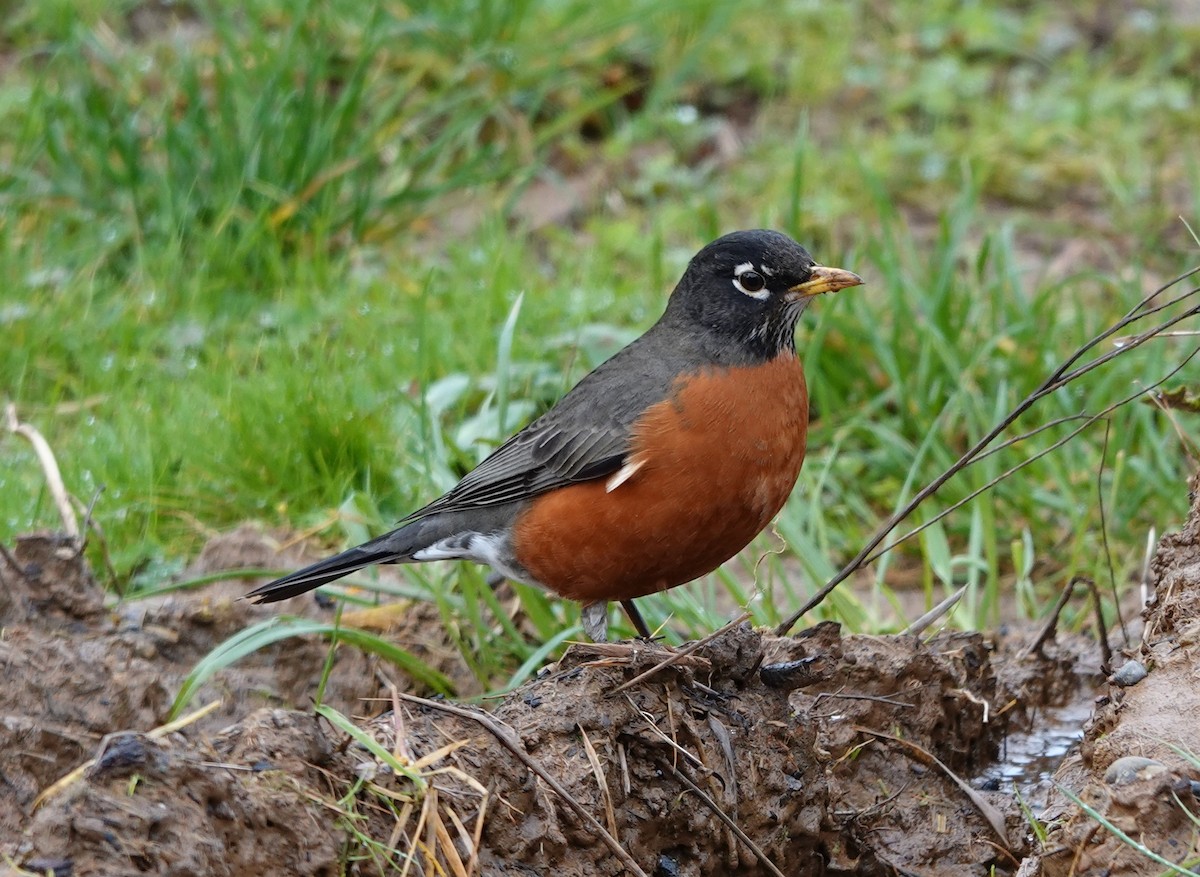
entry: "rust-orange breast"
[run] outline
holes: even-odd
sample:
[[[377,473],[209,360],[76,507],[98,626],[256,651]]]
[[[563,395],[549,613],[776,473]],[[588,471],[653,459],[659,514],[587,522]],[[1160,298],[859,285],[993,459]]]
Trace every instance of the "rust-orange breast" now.
[[[808,412],[807,392],[800,362],[788,352],[763,366],[708,370],[677,383],[672,397],[649,408],[635,425],[631,459],[645,462],[633,475],[609,492],[607,478],[565,487],[538,498],[518,520],[513,533],[514,554],[537,581],[566,597],[584,602],[628,599],[676,586],[710,572],[746,546],[779,511],[795,485],[805,453]]]

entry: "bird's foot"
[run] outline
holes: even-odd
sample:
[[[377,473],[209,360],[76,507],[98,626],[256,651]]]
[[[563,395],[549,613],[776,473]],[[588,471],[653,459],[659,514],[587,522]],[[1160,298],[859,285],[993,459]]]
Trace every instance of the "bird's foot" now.
[[[607,643],[608,601],[597,601],[583,605],[581,612],[581,620],[584,631],[593,642],[598,644]],[[652,634],[632,600],[622,600],[621,603],[637,632],[637,636],[629,643],[635,646],[669,648],[662,643],[662,637]]]
[[[608,622],[607,609],[608,605],[607,601],[599,601],[583,605],[581,612],[581,622],[585,633],[593,642],[598,644],[607,642],[607,630]]]

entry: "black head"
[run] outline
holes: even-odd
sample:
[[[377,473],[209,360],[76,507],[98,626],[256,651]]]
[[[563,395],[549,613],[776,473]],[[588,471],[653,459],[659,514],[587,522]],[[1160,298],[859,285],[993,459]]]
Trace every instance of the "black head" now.
[[[861,284],[862,280],[852,272],[818,266],[807,251],[788,236],[772,230],[751,230],[729,233],[706,246],[694,256],[671,297],[664,319],[676,323],[681,320],[702,328],[719,342],[736,344],[747,359],[770,359],[794,347],[794,331],[797,320],[813,296]]]

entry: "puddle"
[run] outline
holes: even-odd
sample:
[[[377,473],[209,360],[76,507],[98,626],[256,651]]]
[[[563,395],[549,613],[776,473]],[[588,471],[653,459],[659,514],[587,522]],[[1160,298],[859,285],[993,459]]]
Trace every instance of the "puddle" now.
[[[976,786],[1017,794],[1035,814],[1046,808],[1053,785],[1051,780],[1060,763],[1079,743],[1083,735],[1083,724],[1091,716],[1094,692],[1090,687],[1083,687],[1077,700],[1062,706],[1040,708],[1032,718],[1033,731],[1009,733],[1001,747],[1000,761],[976,778]]]

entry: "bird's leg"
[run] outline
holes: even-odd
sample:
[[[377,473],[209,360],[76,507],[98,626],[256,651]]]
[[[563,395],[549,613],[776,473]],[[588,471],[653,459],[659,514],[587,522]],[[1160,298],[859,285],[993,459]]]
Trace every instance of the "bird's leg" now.
[[[581,612],[581,620],[584,631],[594,643],[607,643],[607,601],[598,601],[583,605]]]
[[[493,591],[500,587],[506,580],[506,576],[500,572],[491,571],[486,578],[486,583]]]
[[[621,604],[634,627],[637,631],[639,636],[644,640],[649,641],[653,640],[653,636],[632,599],[621,600]]]

